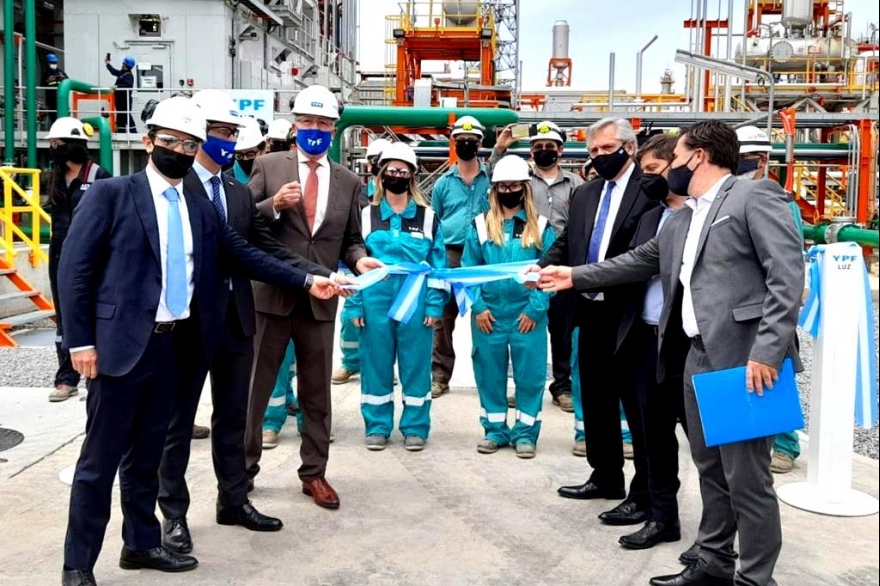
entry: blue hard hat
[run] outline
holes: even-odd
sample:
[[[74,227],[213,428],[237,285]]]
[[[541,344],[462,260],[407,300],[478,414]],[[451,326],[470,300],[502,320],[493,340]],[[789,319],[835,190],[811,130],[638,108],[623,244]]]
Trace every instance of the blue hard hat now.
[[[123,60],[123,64],[130,68],[134,67],[136,62],[134,58],[130,56],[126,56]]]
[[[58,56],[53,53],[49,53],[46,57],[46,61],[49,63],[58,63]]]

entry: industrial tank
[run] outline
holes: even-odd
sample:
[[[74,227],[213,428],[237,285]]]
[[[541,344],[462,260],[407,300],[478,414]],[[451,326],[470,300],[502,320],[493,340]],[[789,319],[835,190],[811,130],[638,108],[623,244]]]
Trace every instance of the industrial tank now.
[[[447,21],[447,26],[468,26],[476,20],[479,8],[479,2],[467,2],[459,0],[443,0],[443,12]]]
[[[828,65],[830,60],[839,60],[847,56],[846,45],[843,39],[836,37],[797,38],[793,37],[751,37],[746,42],[746,64],[750,66],[766,68],[769,60],[773,72],[805,72],[810,67]],[[737,62],[742,59],[742,46],[737,47]]]
[[[564,20],[559,20],[554,23],[553,30],[553,50],[552,57],[555,59],[567,59],[569,56],[569,44],[570,28],[568,22]]]
[[[813,0],[783,0],[783,6],[781,23],[786,27],[795,28],[804,28],[812,23],[813,15]]]

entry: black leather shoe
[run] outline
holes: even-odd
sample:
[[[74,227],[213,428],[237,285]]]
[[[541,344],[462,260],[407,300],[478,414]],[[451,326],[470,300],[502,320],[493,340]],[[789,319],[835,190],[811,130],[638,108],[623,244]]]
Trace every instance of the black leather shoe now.
[[[626,493],[624,489],[620,489],[615,491],[608,491],[603,489],[588,480],[587,482],[581,485],[569,486],[560,487],[557,491],[560,497],[582,500],[595,499],[605,499],[616,500],[626,498]]]
[[[636,532],[631,534],[622,536],[619,540],[619,544],[627,549],[639,550],[651,548],[660,543],[669,542],[675,542],[681,540],[680,524],[678,520],[668,522],[651,520],[647,522],[643,528]]]
[[[218,524],[223,525],[240,525],[251,531],[269,532],[282,530],[283,524],[281,520],[261,514],[252,504],[248,503],[240,506],[221,508],[218,505],[216,519]]]
[[[601,513],[598,517],[601,522],[607,525],[619,526],[632,525],[643,523],[649,520],[651,516],[650,510],[646,508],[642,508],[633,501],[628,499],[623,501],[620,505],[609,511]]]
[[[695,542],[689,549],[684,552],[679,556],[679,560],[682,564],[687,565],[691,565],[696,563],[699,559],[699,553],[700,549],[699,545]]]
[[[141,551],[130,550],[127,546],[123,546],[119,563],[121,569],[153,569],[165,572],[182,572],[196,569],[198,562],[195,557],[175,553],[162,547]]]
[[[193,545],[186,518],[176,518],[163,520],[163,527],[162,544],[166,549],[179,554],[187,554],[192,551]]]
[[[84,570],[63,570],[62,577],[62,586],[98,586],[92,572]]]
[[[719,577],[709,574],[704,570],[700,568],[698,564],[693,564],[684,569],[685,570],[678,574],[655,577],[650,579],[649,584],[652,586],[734,586],[733,578],[727,578]]]

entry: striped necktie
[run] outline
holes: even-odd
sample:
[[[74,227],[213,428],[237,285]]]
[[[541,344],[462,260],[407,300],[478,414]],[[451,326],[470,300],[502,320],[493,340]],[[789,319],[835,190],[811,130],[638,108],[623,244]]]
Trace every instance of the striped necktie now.
[[[225,223],[227,220],[227,215],[223,203],[220,191],[221,180],[216,174],[210,178],[212,190],[212,202],[215,208]]]

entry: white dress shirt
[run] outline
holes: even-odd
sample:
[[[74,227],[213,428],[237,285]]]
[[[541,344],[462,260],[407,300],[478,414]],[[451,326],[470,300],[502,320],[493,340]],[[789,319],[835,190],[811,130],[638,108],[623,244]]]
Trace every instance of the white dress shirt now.
[[[178,192],[179,196],[178,205],[183,231],[183,242],[186,261],[185,265],[187,284],[187,307],[181,315],[175,317],[168,308],[165,302],[165,298],[167,286],[168,222],[169,202],[162,193],[171,186],[151,165],[147,165],[146,172],[156,212],[159,237],[160,261],[162,276],[162,283],[161,292],[155,318],[155,322],[163,322],[186,319],[190,316],[190,306],[194,290],[193,274],[194,270],[193,243],[193,236],[186,202],[182,192],[182,182],[174,187]]]
[[[318,166],[316,170],[318,177],[318,195],[314,223],[312,229],[313,236],[320,227],[325,217],[328,204],[329,194],[329,186],[331,174],[330,162],[325,154],[324,156],[317,160]],[[300,153],[297,154],[298,164],[298,172],[303,195],[304,197],[307,182],[310,175],[311,171],[304,156]]]
[[[705,194],[698,198],[689,198],[684,202],[692,211],[692,217],[684,246],[680,276],[680,281],[683,286],[682,313],[682,324],[684,332],[690,338],[700,335],[694,308],[690,284],[697,253],[697,246],[708,212],[722,185],[731,175],[727,174],[709,189]]]
[[[229,209],[221,170],[217,174],[213,174],[197,161],[192,165],[199,179],[202,183],[206,192],[208,199],[213,202],[213,187],[211,183],[211,178],[216,176],[220,179],[219,188],[221,201],[225,216],[228,220],[229,215],[228,211]]]
[[[602,236],[597,262],[601,262],[605,260],[605,256],[610,243],[614,225],[622,200],[635,166],[635,164],[631,162],[628,169],[624,172],[622,176],[615,181],[615,185],[611,192],[611,199],[607,218]],[[600,198],[594,219],[594,230],[598,220],[603,202],[606,196],[607,189],[609,182],[604,180]],[[597,301],[604,300],[604,294],[600,292],[592,299]]]

